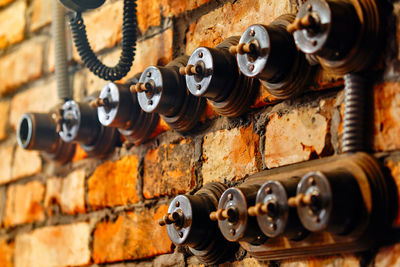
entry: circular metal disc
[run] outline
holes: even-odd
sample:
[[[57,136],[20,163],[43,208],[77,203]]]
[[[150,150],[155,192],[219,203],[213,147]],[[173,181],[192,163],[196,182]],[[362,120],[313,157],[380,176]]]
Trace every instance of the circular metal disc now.
[[[176,211],[184,215],[183,226],[172,224],[167,225],[167,231],[170,238],[172,242],[178,245],[185,243],[190,233],[192,224],[193,216],[192,206],[189,199],[184,195],[179,195],[172,200],[170,205],[168,209],[168,213],[172,213]]]
[[[203,75],[185,75],[186,81],[187,86],[191,94],[198,96],[202,96],[207,90],[213,77],[212,73],[214,68],[214,60],[210,52],[207,48],[203,47],[199,47],[193,52],[188,61],[188,65],[195,65],[200,62],[203,65],[205,72]]]
[[[108,83],[102,90],[100,93],[99,98],[104,99],[108,99],[109,102],[114,104],[115,106],[111,108],[109,108],[101,106],[97,108],[98,113],[98,117],[101,124],[105,126],[109,126],[114,121],[116,117],[118,112],[120,96],[118,88],[116,84],[114,83]]]
[[[159,69],[154,66],[150,66],[143,72],[140,78],[139,83],[145,83],[153,80],[155,86],[155,90],[152,94],[144,92],[137,93],[139,103],[142,109],[146,112],[151,113],[156,109],[160,102],[162,95],[163,85],[164,87],[162,75]]]
[[[311,32],[306,29],[298,30],[294,32],[294,39],[297,46],[301,51],[308,54],[312,54],[317,52],[321,50],[325,44],[328,39],[330,33],[331,19],[332,21],[330,8],[327,2],[323,0],[309,0],[301,6],[297,15],[296,18],[301,18],[306,16],[310,14],[310,10],[317,13],[320,19],[320,23],[323,27],[317,32]]]
[[[241,190],[237,188],[228,188],[222,195],[219,201],[218,209],[227,209],[232,208],[237,211],[237,219],[233,223],[228,220],[219,220],[218,223],[220,229],[224,237],[228,240],[232,242],[238,241],[243,237],[247,227],[248,218],[247,211],[248,206],[245,196]]]
[[[298,215],[304,227],[310,231],[320,231],[325,229],[328,225],[330,218],[332,207],[332,193],[330,184],[328,179],[323,173],[319,172],[310,172],[303,177],[299,183],[297,189],[297,194],[302,194],[306,195],[311,194],[318,194],[320,197],[320,202],[318,206],[308,205],[299,205],[297,208]]]
[[[254,77],[258,75],[262,72],[266,65],[268,60],[270,48],[270,38],[268,33],[265,27],[261,25],[253,25],[246,29],[246,30],[241,37],[239,43],[246,43],[255,42],[259,47],[258,55],[254,60],[250,55],[246,54],[237,54],[238,65],[240,69],[243,74],[249,77]]]
[[[62,139],[66,142],[70,142],[74,140],[77,136],[80,124],[80,120],[81,116],[79,106],[75,101],[71,100],[66,102],[65,102],[62,107],[63,113],[63,118],[66,119],[71,119],[73,120],[73,124],[68,125],[64,122],[62,123],[61,130],[59,134]]]
[[[277,209],[276,213],[273,217],[267,214],[259,216],[257,216],[258,225],[265,235],[269,237],[276,237],[284,232],[287,224],[288,218],[288,211],[289,211],[287,195],[286,191],[284,187],[280,182],[276,181],[268,181],[261,186],[257,194],[256,203],[260,203],[264,204],[273,203],[276,205]]]

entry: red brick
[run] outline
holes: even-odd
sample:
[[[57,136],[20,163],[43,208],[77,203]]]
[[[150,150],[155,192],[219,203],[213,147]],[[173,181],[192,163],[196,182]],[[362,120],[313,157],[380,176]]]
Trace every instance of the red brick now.
[[[18,87],[23,84],[38,78],[42,75],[42,64],[43,60],[42,51],[42,46],[40,42],[34,41],[29,41],[15,51],[1,58],[0,59],[0,69],[2,70],[0,73],[0,79],[2,82],[0,85],[0,95],[14,91]],[[18,3],[24,3],[23,1]],[[29,62],[29,64],[25,63]]]
[[[0,140],[2,140],[6,138],[7,136],[7,126],[9,110],[10,105],[10,101],[6,101],[2,100],[4,101],[0,101]]]
[[[0,12],[0,49],[12,44],[22,41],[24,38],[24,33],[26,22],[25,16],[26,8],[26,3],[23,1],[19,1],[14,4],[8,7]],[[0,6],[2,5],[1,2],[5,2],[0,0]]]
[[[400,256],[399,258],[400,252],[400,243],[398,243],[391,246],[381,248],[377,254],[374,260],[374,266],[377,267],[393,267],[400,266]]]
[[[99,263],[112,262],[126,260],[134,260],[152,257],[158,255],[172,252],[171,245],[172,244],[169,238],[165,227],[160,227],[157,221],[167,212],[168,208],[165,204],[156,210],[146,210],[142,212],[129,212],[119,216],[115,221],[110,221],[100,222],[96,227],[93,238],[93,258],[95,263]]]
[[[150,150],[145,157],[144,162],[143,187],[143,196],[148,199],[166,195],[173,195],[186,192],[194,187],[195,179],[195,169],[193,157],[194,157],[194,145],[192,141],[183,139],[179,144],[160,145],[160,147],[154,150]]]
[[[130,156],[124,157],[117,161],[116,162],[108,161],[97,167],[96,169],[88,181],[88,199],[89,203],[93,209],[98,209],[120,205],[125,205],[131,203],[137,203],[139,199],[136,189],[138,174],[138,158],[135,154]]]
[[[8,242],[4,239],[0,239],[0,266],[5,267],[14,267],[13,262],[14,246],[14,242]]]
[[[89,264],[91,260],[89,247],[90,233],[90,229],[89,224],[85,223],[74,223],[76,224],[57,226],[53,226],[37,229],[30,233],[18,235],[16,239],[14,259],[15,267],[36,266],[47,267],[70,266],[79,266]]]
[[[45,206],[48,213],[49,214],[53,215],[53,205],[59,205],[62,213],[70,214],[85,213],[85,173],[84,169],[78,169],[71,173],[65,178],[51,178],[46,181],[46,187]]]
[[[253,24],[268,24],[281,14],[291,13],[290,1],[262,0],[239,0],[232,3],[230,1],[223,6],[203,16],[198,20],[197,24],[193,24],[190,28],[187,34],[187,42],[186,53],[190,54],[199,46],[208,46],[213,47],[223,41],[224,39],[233,35],[241,35],[247,27]]]
[[[388,82],[379,85],[374,88],[374,128],[374,150],[379,151],[395,150],[400,148],[400,108],[400,83]]]
[[[0,159],[1,157],[0,166],[0,184],[9,183],[12,179],[11,173],[12,167],[12,162],[14,150],[14,145],[1,145],[0,148]]]
[[[222,130],[208,134],[204,137],[203,150],[203,155],[204,161],[202,169],[203,178],[203,182],[206,183],[213,181],[236,180],[243,178],[247,175],[252,174],[259,171],[258,164],[261,160],[261,157],[259,151],[259,137],[252,129],[252,125],[248,126],[248,127],[236,128],[229,130]]]
[[[211,1],[209,0],[161,0],[161,3],[162,13],[164,17],[175,16],[176,16],[185,11],[190,10],[197,8],[202,5],[207,3]]]
[[[47,25],[51,23],[52,17],[52,7],[53,1],[49,0],[34,0],[31,5],[30,14],[30,29],[31,31],[35,31],[42,27]]]
[[[333,111],[333,100],[322,100],[317,108],[308,106],[297,109],[283,115],[275,113],[269,117],[269,121],[266,126],[265,141],[265,163],[268,168],[276,167],[308,160],[313,157],[323,155],[326,150],[330,148],[329,144],[330,130],[329,124]]]
[[[33,175],[42,172],[42,161],[38,151],[25,150],[17,145],[12,168],[12,180],[16,180],[25,177]]]
[[[27,112],[48,112],[51,108],[55,107],[58,102],[57,93],[57,88],[55,80],[48,82],[39,82],[33,87],[14,96],[11,102],[10,124],[14,129],[17,129],[18,123],[22,115]]]
[[[159,26],[161,23],[160,2],[160,0],[153,0],[149,1],[137,1],[137,11],[138,27],[142,34],[145,33],[148,28],[152,26]]]
[[[20,224],[29,223],[37,221],[42,221],[46,218],[41,203],[44,197],[44,193],[45,189],[41,183],[37,181],[33,181],[23,185],[13,185],[8,188],[7,193],[6,209],[5,213],[4,224],[6,226],[14,226]]]

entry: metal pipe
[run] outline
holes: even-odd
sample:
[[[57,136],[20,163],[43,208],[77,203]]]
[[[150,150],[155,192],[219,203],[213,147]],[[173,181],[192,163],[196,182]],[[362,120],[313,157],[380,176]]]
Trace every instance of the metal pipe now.
[[[57,0],[53,0],[52,7],[52,33],[54,41],[55,61],[55,72],[57,83],[58,95],[59,99],[65,101],[69,100],[73,98],[73,92],[70,83],[68,71],[68,64],[67,53],[66,38],[65,15],[65,10],[63,6]]]

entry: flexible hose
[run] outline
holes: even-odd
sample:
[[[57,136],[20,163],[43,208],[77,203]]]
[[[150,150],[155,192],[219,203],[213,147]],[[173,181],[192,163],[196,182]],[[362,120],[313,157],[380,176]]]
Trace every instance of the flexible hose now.
[[[64,101],[72,99],[73,95],[72,88],[70,87],[70,83],[68,71],[67,51],[66,44],[66,39],[65,16],[65,10],[63,6],[57,0],[53,0],[52,9],[52,30],[54,40],[55,60],[55,73],[57,82],[58,98]]]
[[[124,0],[122,33],[122,52],[118,64],[113,67],[108,67],[101,62],[94,53],[89,43],[83,19],[81,13],[77,12],[74,17],[70,19],[70,25],[74,42],[80,56],[86,67],[97,76],[105,80],[116,81],[126,76],[130,69],[135,55],[135,49],[137,37],[136,31],[137,25],[136,4],[136,0]]]
[[[343,125],[343,130],[342,149],[344,153],[348,152],[367,151],[366,143],[367,130],[366,125],[366,103],[368,92],[367,79],[359,74],[352,73],[344,75],[345,87],[345,101]]]

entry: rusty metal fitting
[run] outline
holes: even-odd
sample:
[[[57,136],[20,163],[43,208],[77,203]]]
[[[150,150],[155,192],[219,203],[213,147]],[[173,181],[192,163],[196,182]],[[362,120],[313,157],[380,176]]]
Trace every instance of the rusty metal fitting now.
[[[257,80],[245,76],[239,73],[235,56],[229,53],[229,47],[237,45],[240,37],[233,36],[228,38],[214,48],[204,47],[197,48],[191,55],[188,61],[188,65],[181,68],[181,74],[185,75],[186,83],[187,87],[192,95],[199,97],[206,97],[216,112],[221,115],[231,117],[236,117],[246,112],[253,102],[259,89],[259,85]]]
[[[68,162],[72,157],[75,151],[75,144],[65,143],[59,136],[57,130],[56,113],[53,111],[49,113],[27,113],[22,116],[19,122],[17,132],[17,141],[19,146],[27,150],[37,150],[43,152],[46,158],[62,163]]]
[[[289,24],[294,22],[295,16],[290,14],[280,16],[268,25],[262,25],[258,24],[250,26],[241,36],[239,45],[235,47],[231,47],[231,52],[235,50],[238,64],[240,70],[245,76],[259,79],[271,94],[277,98],[284,99],[293,97],[302,93],[307,87],[315,72],[315,68],[311,67],[304,55],[297,49],[292,35],[288,33],[286,29]]]
[[[174,60],[164,67],[149,66],[141,75],[139,82],[141,88],[137,94],[138,100],[142,110],[148,113],[159,113],[171,128],[180,131],[189,131],[197,124],[205,108],[206,104],[205,100],[201,98],[197,98],[187,93],[187,90],[184,77],[180,76],[179,69],[187,64],[188,56],[182,56]]]
[[[139,105],[136,93],[132,94],[130,90],[136,80],[135,78],[141,74],[137,74],[128,84],[113,83],[109,83],[101,90],[99,97],[94,101],[105,104],[97,106],[97,111],[98,119],[103,126],[117,128],[120,133],[124,135],[126,140],[130,143],[137,145],[142,143],[149,139],[149,138],[157,126],[159,121],[159,115],[155,113],[147,113],[142,110]]]
[[[188,246],[190,251],[203,262],[209,264],[218,264],[230,259],[234,254],[238,248],[237,244],[229,242],[223,238],[219,230],[216,222],[210,220],[209,213],[216,210],[218,204],[218,200],[226,188],[225,184],[219,183],[208,183],[193,195],[180,195],[174,198],[171,202],[168,209],[168,213],[159,220],[159,224],[162,226],[166,225],[169,237],[174,244],[184,246]]]
[[[90,106],[90,103],[96,98],[92,97],[86,102],[66,101],[62,106],[59,112],[57,121],[58,125],[59,134],[62,139],[63,140],[68,143],[72,142],[76,143],[80,143],[81,147],[86,151],[89,156],[103,157],[112,151],[115,145],[119,140],[119,134],[116,129],[102,126],[98,120],[97,109]]]
[[[378,54],[380,35],[380,22],[378,1],[372,0],[309,0],[300,7],[295,22],[288,26],[288,31],[293,33],[297,47],[306,54],[310,54],[317,55],[323,68],[330,70],[337,74],[344,74],[352,72],[360,72],[376,62],[376,55]]]

